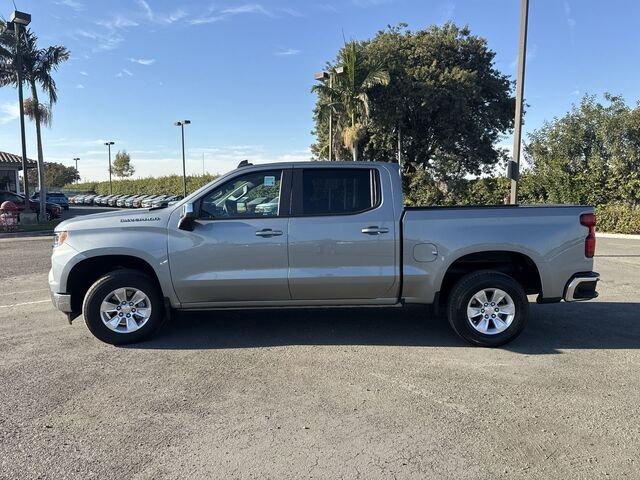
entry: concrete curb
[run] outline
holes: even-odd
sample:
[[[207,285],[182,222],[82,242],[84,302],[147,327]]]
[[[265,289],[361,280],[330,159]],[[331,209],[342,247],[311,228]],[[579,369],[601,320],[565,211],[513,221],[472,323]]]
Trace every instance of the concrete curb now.
[[[602,238],[623,239],[636,240],[640,240],[640,235],[636,234],[626,234],[610,233],[606,233],[596,232],[596,238]]]

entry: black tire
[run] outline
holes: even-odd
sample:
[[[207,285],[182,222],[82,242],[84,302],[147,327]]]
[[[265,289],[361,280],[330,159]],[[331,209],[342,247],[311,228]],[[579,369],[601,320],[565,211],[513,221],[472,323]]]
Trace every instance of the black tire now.
[[[164,319],[164,304],[158,285],[146,275],[134,270],[123,269],[111,272],[98,279],[89,289],[85,296],[82,309],[87,327],[95,337],[104,342],[115,345],[119,345],[138,342],[150,337],[161,325]],[[151,313],[147,321],[139,329],[129,333],[123,333],[112,330],[104,324],[101,317],[100,308],[103,301],[110,293],[119,288],[130,287],[141,291],[150,299]]]
[[[528,320],[529,312],[529,304],[527,296],[522,286],[514,279],[506,274],[489,270],[484,270],[467,274],[458,281],[451,291],[449,296],[447,309],[448,319],[454,331],[462,338],[473,345],[487,347],[495,347],[503,345],[513,340],[522,332]],[[474,295],[484,289],[499,289],[507,293],[511,298],[515,307],[515,314],[509,326],[502,332],[490,334],[479,332],[472,324],[472,320],[468,318],[467,308]],[[487,323],[495,329],[499,326],[489,317]],[[483,319],[481,314],[479,322]]]

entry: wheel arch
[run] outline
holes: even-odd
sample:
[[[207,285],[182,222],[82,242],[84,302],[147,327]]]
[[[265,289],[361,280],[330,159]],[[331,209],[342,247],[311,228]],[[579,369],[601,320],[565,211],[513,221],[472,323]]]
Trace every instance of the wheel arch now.
[[[153,281],[162,296],[162,289],[157,272],[147,261],[136,256],[119,254],[105,255],[90,257],[82,260],[73,266],[68,275],[67,280],[67,291],[71,296],[71,304],[73,312],[81,312],[82,308],[82,304],[86,293],[96,280],[108,273],[116,270],[125,269],[131,269],[145,274]]]
[[[537,264],[530,256],[524,253],[512,250],[488,250],[469,253],[459,256],[449,264],[443,274],[437,296],[440,304],[446,303],[453,286],[466,274],[481,270],[492,270],[507,274],[512,277],[521,284],[527,294],[542,294],[542,278]]]

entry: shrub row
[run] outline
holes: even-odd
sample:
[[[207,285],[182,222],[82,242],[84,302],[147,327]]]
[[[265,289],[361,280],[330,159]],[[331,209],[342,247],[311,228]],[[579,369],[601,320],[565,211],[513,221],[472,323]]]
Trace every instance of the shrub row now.
[[[640,234],[640,208],[622,204],[611,204],[596,207],[597,221],[597,230],[603,232],[630,234]]]
[[[154,194],[158,195],[162,194],[177,195],[183,194],[183,177],[178,175],[171,175],[173,176],[152,177],[137,179],[112,180],[112,194]],[[80,192],[94,192],[101,195],[109,194],[109,181],[103,181],[101,182],[87,182],[76,184],[70,184],[65,186],[65,190]],[[190,193],[205,185],[215,179],[218,175],[205,174],[205,175],[187,176],[187,191]]]

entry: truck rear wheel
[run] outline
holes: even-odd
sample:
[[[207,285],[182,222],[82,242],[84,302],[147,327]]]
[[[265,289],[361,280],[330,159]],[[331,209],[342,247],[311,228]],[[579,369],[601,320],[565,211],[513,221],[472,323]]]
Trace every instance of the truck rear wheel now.
[[[525,327],[528,319],[528,300],[525,292],[521,285],[510,276],[496,271],[485,270],[468,274],[460,279],[450,292],[447,311],[449,322],[456,333],[461,337],[473,345],[489,347],[495,347],[506,344],[517,337]]]
[[[164,317],[164,306],[158,287],[148,276],[136,271],[124,269],[111,272],[98,279],[90,288],[84,297],[83,310],[86,325],[94,336],[103,342],[116,345],[137,342],[149,337],[161,324]]]

